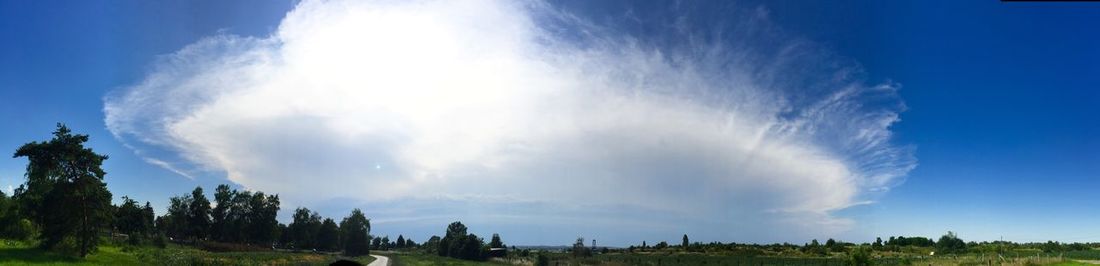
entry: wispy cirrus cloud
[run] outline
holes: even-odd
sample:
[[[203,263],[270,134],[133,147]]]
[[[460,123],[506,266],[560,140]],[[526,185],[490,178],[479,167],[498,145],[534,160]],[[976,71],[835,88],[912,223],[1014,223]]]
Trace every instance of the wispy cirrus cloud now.
[[[547,4],[498,1],[304,1],[286,16],[275,33],[261,38],[221,35],[208,37],[162,58],[141,83],[118,90],[105,98],[106,125],[121,140],[140,149],[165,151],[156,156],[178,157],[188,165],[182,168],[149,154],[147,161],[190,176],[184,169],[226,172],[228,179],[248,188],[277,193],[295,204],[319,204],[336,197],[371,204],[408,199],[396,220],[440,215],[547,218],[592,217],[624,222],[653,214],[674,217],[661,220],[667,230],[719,230],[724,235],[769,240],[835,233],[851,229],[852,221],[832,213],[867,201],[866,193],[889,189],[917,164],[909,147],[892,145],[890,127],[904,108],[893,83],[869,84],[859,77],[859,69],[802,40],[774,33],[763,9],[745,11],[737,26],[722,33],[741,41],[697,39],[689,25],[673,25],[666,36],[636,36],[596,24]],[[430,206],[441,202],[456,207],[440,211]],[[585,206],[597,212],[578,210],[570,206]]]

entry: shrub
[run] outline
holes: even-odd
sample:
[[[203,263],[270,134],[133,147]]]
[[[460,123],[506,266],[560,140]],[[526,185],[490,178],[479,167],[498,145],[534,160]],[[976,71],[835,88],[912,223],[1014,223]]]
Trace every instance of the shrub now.
[[[535,266],[548,266],[549,264],[549,259],[542,251],[537,254]]]
[[[165,248],[167,245],[167,240],[166,236],[162,233],[157,233],[153,238],[153,245],[159,248]]]
[[[849,253],[847,264],[854,266],[867,266],[872,265],[870,251],[863,247],[854,247]]]

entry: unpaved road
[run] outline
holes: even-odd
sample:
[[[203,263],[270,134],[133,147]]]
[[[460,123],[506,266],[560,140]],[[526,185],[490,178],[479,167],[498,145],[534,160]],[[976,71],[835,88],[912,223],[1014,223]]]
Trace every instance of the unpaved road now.
[[[377,255],[369,255],[375,258],[376,259],[367,265],[369,266],[388,266],[390,265],[388,257]]]

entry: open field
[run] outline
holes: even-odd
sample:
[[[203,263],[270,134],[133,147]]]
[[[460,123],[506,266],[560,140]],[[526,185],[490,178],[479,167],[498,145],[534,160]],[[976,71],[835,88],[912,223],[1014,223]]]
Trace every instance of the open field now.
[[[149,247],[131,247],[108,245],[100,246],[97,252],[84,259],[78,259],[51,252],[40,250],[22,241],[0,240],[0,265],[327,265],[336,260],[348,258],[336,255],[281,252],[210,252],[184,246],[170,245],[164,249]],[[365,265],[373,261],[374,257],[365,256],[352,259]]]
[[[852,261],[840,254],[833,254],[829,257],[765,256],[749,256],[729,254],[677,253],[639,253],[627,254],[617,253],[596,255],[585,258],[575,258],[565,253],[548,253],[549,265],[690,265],[807,265],[834,266],[852,265]],[[869,261],[871,265],[931,265],[936,266],[945,265],[1090,265],[1080,258],[1072,257],[1067,254],[1058,255],[1021,251],[1017,254],[1002,256],[977,254],[938,256],[921,256],[891,252],[877,252]],[[1100,253],[1099,250],[1076,252],[1076,256],[1087,257],[1082,254]],[[534,260],[533,256],[529,258],[512,259],[516,261],[530,262]]]
[[[416,266],[439,265],[455,266],[476,265],[510,265],[510,264],[494,261],[482,262],[462,260],[421,253],[419,252],[378,252],[377,254],[389,257],[393,266]]]

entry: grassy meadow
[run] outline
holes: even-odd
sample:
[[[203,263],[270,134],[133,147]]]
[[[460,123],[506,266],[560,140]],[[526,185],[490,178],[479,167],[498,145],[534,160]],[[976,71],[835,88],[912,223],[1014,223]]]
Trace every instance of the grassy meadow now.
[[[340,259],[347,259],[359,262],[365,265],[370,263],[375,258],[367,256],[349,258],[337,255],[267,251],[257,252],[210,252],[186,246],[170,244],[165,248],[147,247],[135,247],[123,245],[101,245],[96,252],[83,259],[75,258],[36,248],[30,243],[22,241],[8,240],[0,240],[0,265],[326,265]]]

